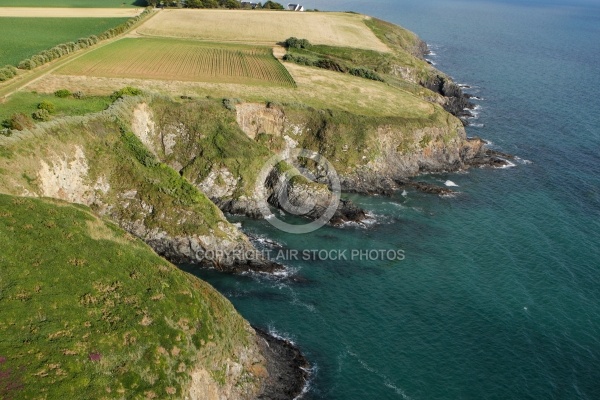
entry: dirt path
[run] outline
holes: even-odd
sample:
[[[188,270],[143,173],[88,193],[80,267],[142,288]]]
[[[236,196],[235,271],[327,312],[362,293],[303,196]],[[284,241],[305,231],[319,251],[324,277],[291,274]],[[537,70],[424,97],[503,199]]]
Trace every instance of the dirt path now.
[[[144,8],[129,8],[125,9],[103,8],[43,8],[21,7],[0,7],[0,17],[33,17],[56,18],[121,18],[134,17],[142,12]]]

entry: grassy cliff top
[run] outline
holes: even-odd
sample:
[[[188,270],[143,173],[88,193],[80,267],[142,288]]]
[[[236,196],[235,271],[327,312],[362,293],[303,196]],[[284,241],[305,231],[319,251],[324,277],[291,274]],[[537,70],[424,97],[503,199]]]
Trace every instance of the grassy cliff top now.
[[[210,347],[213,360],[203,359],[205,366],[228,356],[233,348],[250,340],[246,323],[235,311],[232,305],[207,284],[181,271],[156,255],[149,247],[110,223],[98,218],[86,208],[57,201],[0,195],[0,238],[4,249],[0,256],[0,387],[0,398],[153,398],[180,398],[189,382],[189,373],[197,364],[198,351]],[[218,377],[221,371],[208,371]]]
[[[66,63],[52,73],[32,83],[28,89],[47,94],[65,88],[74,91],[81,90],[90,95],[106,95],[124,86],[134,86],[151,91],[172,95],[207,96],[218,98],[238,98],[252,102],[272,102],[304,104],[315,108],[339,110],[367,116],[393,116],[429,119],[434,111],[430,103],[432,98],[439,102],[437,95],[418,84],[438,72],[420,58],[425,45],[415,34],[402,28],[368,16],[354,13],[324,12],[301,13],[245,10],[163,10],[146,20],[132,34],[105,47],[94,49]],[[286,49],[278,45],[293,36],[308,40],[313,46],[311,53],[296,54],[321,64],[317,68],[314,63],[282,62]],[[244,53],[242,44],[273,51],[257,63],[256,56]],[[347,73],[341,73],[333,64],[342,64]],[[232,49],[232,54],[214,49]]]

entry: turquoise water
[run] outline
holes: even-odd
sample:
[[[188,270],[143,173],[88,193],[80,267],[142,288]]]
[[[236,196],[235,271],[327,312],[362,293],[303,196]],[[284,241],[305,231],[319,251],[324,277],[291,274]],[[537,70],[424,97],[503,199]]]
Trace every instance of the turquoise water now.
[[[252,277],[232,277],[209,271],[194,271],[224,293],[248,320],[294,340],[315,366],[307,399],[600,399],[600,103],[597,92],[600,87],[600,8],[592,3],[541,2],[403,1],[380,0],[367,2],[309,1],[307,7],[359,11],[382,17],[415,31],[433,47],[432,62],[481,97],[479,115],[467,132],[490,140],[494,147],[521,157],[511,168],[426,177],[439,184],[449,179],[459,185],[460,195],[447,199],[413,192],[388,198],[353,196],[354,200],[377,215],[377,223],[368,228],[322,229],[311,235],[284,235],[263,221],[242,221],[246,230],[278,241],[292,249],[403,249],[405,261],[295,261],[287,264],[307,280],[303,282]]]

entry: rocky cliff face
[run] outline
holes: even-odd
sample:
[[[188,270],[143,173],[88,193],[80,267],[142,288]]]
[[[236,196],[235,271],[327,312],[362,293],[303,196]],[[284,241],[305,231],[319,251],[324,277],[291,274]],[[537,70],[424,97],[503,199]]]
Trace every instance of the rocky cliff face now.
[[[316,151],[326,156],[336,168],[343,191],[367,193],[385,193],[396,189],[409,179],[421,173],[458,170],[474,165],[493,164],[482,140],[468,139],[461,121],[437,109],[431,122],[411,125],[408,121],[389,118],[374,118],[350,116],[339,113],[303,109],[299,110],[289,106],[271,107],[253,104],[238,106],[237,111],[242,128],[246,134],[252,135],[256,126],[264,126],[262,121],[272,121],[275,114],[280,124],[271,127],[269,135],[281,138],[285,149],[303,147]],[[287,190],[289,198],[297,198],[300,203],[308,201],[306,192],[312,192],[312,202],[318,204],[326,203],[328,195],[312,188],[308,189],[299,184],[283,187],[273,184],[273,195]]]
[[[152,121],[141,107],[133,113],[134,129],[140,138],[122,131],[123,127],[113,121],[115,115],[128,113],[130,104],[123,104],[99,115],[81,118],[68,118],[63,121],[39,125],[32,131],[21,132],[12,137],[2,139],[2,147],[16,156],[1,159],[0,190],[6,193],[30,196],[51,197],[89,206],[102,215],[109,216],[124,229],[148,243],[159,254],[174,262],[183,263],[198,263],[226,271],[238,272],[248,270],[271,272],[281,267],[262,258],[245,235],[227,221],[222,213],[208,198],[173,171],[154,158],[149,141],[152,130]],[[164,147],[168,151],[168,139]]]
[[[1,140],[4,151],[12,156],[0,158],[0,189],[11,194],[53,197],[90,206],[100,213],[111,217],[122,227],[151,245],[158,253],[175,262],[203,263],[225,271],[272,271],[280,267],[260,257],[246,236],[226,220],[222,211],[259,217],[263,216],[259,203],[264,189],[271,205],[285,210],[288,206],[304,210],[300,214],[316,220],[332,201],[334,195],[322,167],[298,158],[286,171],[275,168],[262,188],[256,183],[259,172],[274,154],[286,155],[302,147],[327,157],[339,178],[342,190],[365,193],[388,193],[406,183],[407,179],[420,173],[466,168],[471,164],[482,165],[502,161],[487,152],[481,139],[467,139],[461,122],[436,106],[428,120],[367,117],[301,107],[252,104],[238,104],[234,112],[211,100],[176,103],[169,99],[154,97],[123,100],[106,112],[86,117],[75,117],[38,125],[34,130]],[[343,199],[331,220],[333,224],[363,220],[366,213]],[[285,178],[289,171],[309,171],[315,180]]]

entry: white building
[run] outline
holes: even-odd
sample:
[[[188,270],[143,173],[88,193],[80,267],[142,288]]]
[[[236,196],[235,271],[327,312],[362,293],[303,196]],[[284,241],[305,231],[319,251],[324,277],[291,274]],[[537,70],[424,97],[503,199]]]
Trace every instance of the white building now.
[[[303,12],[304,11],[304,7],[302,5],[298,4],[290,4],[292,3],[288,4],[288,10],[293,11]]]

